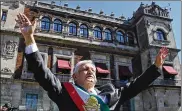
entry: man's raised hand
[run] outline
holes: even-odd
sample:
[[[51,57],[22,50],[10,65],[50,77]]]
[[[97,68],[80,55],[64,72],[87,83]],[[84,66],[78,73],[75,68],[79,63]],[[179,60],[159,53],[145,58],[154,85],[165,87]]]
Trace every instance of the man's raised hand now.
[[[22,34],[25,40],[26,45],[31,45],[29,44],[35,43],[35,41],[33,35],[34,32],[36,27],[36,20],[35,20],[31,23],[29,19],[23,14],[19,13],[17,16],[18,19],[16,20],[15,18],[15,20],[18,24],[20,28]]]
[[[154,63],[158,68],[162,66],[165,60],[165,59],[168,55],[168,51],[169,51],[166,47],[162,47],[159,52],[157,56],[156,57],[155,63]]]

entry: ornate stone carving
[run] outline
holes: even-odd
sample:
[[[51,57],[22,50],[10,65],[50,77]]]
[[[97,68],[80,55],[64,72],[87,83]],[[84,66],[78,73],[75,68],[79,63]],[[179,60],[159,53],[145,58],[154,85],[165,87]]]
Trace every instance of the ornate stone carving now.
[[[156,16],[169,17],[168,10],[166,9],[164,9],[159,6],[154,3],[156,2],[151,2],[153,3],[149,6],[146,6],[145,10],[147,14],[155,15]]]
[[[12,59],[14,56],[15,52],[17,48],[17,42],[15,42],[11,40],[10,40],[6,42],[5,41],[3,48],[1,55],[2,54],[1,56],[5,59]]]
[[[1,69],[1,72],[7,73],[11,73],[12,72],[9,68],[5,67],[6,68]]]
[[[5,1],[7,2],[2,2],[2,5],[7,6],[9,6],[9,9],[15,9],[19,8],[19,1]]]

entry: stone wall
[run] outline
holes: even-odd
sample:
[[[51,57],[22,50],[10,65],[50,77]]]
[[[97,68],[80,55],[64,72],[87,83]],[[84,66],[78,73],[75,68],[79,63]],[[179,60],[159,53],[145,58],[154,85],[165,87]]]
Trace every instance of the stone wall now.
[[[14,72],[16,67],[17,51],[18,51],[19,37],[14,35],[9,35],[1,34],[1,74],[2,72],[1,77],[4,76],[6,78],[11,78]]]

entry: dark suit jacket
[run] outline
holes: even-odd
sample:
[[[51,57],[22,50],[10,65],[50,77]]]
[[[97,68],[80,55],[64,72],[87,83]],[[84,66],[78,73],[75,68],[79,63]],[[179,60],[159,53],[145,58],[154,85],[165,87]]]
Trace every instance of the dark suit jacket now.
[[[25,55],[25,56],[27,60],[29,69],[34,73],[34,77],[43,88],[45,90],[48,92],[48,95],[52,101],[54,101],[57,105],[60,111],[79,111],[77,107],[73,101],[72,100],[67,91],[59,80],[47,67],[43,62],[42,56],[40,55],[39,51],[38,51],[31,54]],[[114,110],[115,111],[119,111],[120,106],[127,100],[131,99],[143,90],[147,88],[156,78],[160,76],[160,73],[158,72],[158,68],[153,65],[151,65],[143,74],[130,83],[125,87],[119,89],[115,89],[115,87],[111,84],[107,84],[98,88],[97,88],[96,92],[97,91],[99,95],[104,95],[108,97],[109,103],[108,101],[108,106],[111,108],[113,108],[113,106],[116,106]]]

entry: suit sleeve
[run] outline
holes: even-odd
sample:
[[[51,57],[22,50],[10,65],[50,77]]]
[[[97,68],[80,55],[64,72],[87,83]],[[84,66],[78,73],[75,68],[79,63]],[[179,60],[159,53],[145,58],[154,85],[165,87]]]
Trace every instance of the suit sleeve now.
[[[138,94],[143,90],[144,90],[156,79],[161,75],[159,71],[158,72],[158,68],[154,65],[151,65],[147,70],[133,81],[131,83],[127,84],[127,86],[121,89],[121,95],[117,104],[116,109],[118,109],[118,107],[119,107],[126,101],[132,98]]]
[[[30,54],[25,54],[26,60],[27,60],[29,69],[34,73],[34,76],[36,80],[43,88],[43,89],[47,91],[50,98],[54,101],[56,101],[56,100],[58,96],[61,92],[62,88],[62,86],[59,80],[50,70],[43,62],[43,60],[41,54],[40,55],[39,51],[35,51],[37,52],[34,52]]]

